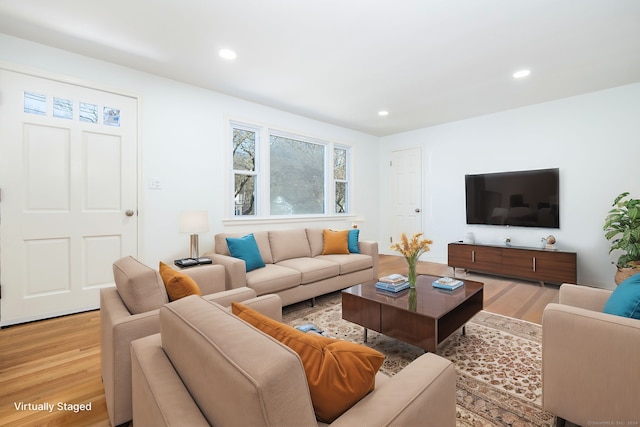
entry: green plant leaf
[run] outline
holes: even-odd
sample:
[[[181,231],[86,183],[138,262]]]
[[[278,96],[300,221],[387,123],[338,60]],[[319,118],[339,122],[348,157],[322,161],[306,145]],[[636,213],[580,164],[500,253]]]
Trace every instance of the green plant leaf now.
[[[617,205],[620,200],[629,195],[629,192],[622,192],[614,201],[613,206]]]

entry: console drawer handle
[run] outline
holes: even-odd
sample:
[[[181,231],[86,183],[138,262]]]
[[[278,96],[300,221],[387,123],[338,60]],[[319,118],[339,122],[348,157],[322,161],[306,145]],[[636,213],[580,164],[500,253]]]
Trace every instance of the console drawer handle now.
[[[533,257],[533,270],[535,273],[536,269],[536,259],[537,258]]]

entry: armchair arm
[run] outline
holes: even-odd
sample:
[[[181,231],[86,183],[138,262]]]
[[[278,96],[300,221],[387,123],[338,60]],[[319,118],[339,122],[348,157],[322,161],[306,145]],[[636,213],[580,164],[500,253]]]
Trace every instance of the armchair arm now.
[[[429,427],[451,427],[456,425],[456,407],[455,386],[456,376],[453,364],[449,361],[432,353],[428,353],[421,356],[397,374],[382,384],[333,422],[331,426],[346,426],[363,425],[370,426],[392,426],[417,425]]]
[[[211,264],[207,265],[202,265],[194,267],[189,267],[180,271],[192,278],[197,284],[203,295],[206,295],[224,291],[226,287],[225,282],[225,270],[224,266],[215,264]]]
[[[246,287],[240,287],[242,288],[232,289],[217,293],[203,296],[204,299],[214,302],[224,307],[230,307],[232,302],[241,302],[256,297],[256,293],[253,289]]]
[[[261,296],[243,301],[241,303],[248,306],[262,314],[270,318],[280,322],[282,321],[282,301],[279,295],[273,294],[266,294]]]
[[[374,241],[360,241],[359,244],[360,253],[372,256],[373,260],[373,278],[376,279],[378,278],[378,243]]]
[[[579,425],[600,421],[636,422],[640,421],[640,412],[637,407],[637,398],[640,394],[640,365],[636,362],[640,351],[640,321],[570,306],[552,303],[547,306],[543,313],[542,359],[543,405],[545,410]]]
[[[133,342],[130,347],[132,362],[133,416],[136,427],[182,426],[205,427],[210,426],[204,417],[161,347],[161,336],[156,334]]]
[[[233,289],[202,297],[206,300],[214,302],[224,307],[230,307],[232,302],[239,302],[252,308],[264,315],[278,321],[282,321],[282,300],[277,294],[266,294],[256,298],[256,293],[253,289],[246,287],[241,288]]]
[[[233,289],[246,286],[247,281],[246,276],[246,266],[244,260],[221,254],[208,254],[206,256],[212,259],[214,263],[222,265],[225,269],[225,277],[226,289]]]
[[[113,425],[118,425],[131,420],[131,363],[129,346],[133,340],[160,332],[159,310],[154,310],[147,312],[131,315],[124,304],[115,288],[103,288],[100,292],[101,338],[101,368],[109,417]]]
[[[561,285],[559,292],[559,303],[565,305],[577,307],[599,312],[603,310],[605,304],[612,292],[611,290],[586,286],[565,283]]]

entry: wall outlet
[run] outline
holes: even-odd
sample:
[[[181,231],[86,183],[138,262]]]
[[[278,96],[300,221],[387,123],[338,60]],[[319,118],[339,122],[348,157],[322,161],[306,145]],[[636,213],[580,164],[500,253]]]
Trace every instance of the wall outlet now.
[[[158,178],[150,178],[149,181],[149,189],[156,190],[161,190],[162,188],[161,180]]]

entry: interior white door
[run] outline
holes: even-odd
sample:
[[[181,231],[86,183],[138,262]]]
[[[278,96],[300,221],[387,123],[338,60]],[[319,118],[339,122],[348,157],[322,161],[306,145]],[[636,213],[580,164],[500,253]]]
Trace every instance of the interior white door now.
[[[396,243],[403,232],[410,236],[415,233],[422,231],[422,156],[420,147],[392,151],[390,161],[389,186],[390,228],[390,243]]]
[[[137,138],[138,102],[136,98],[50,78],[7,69],[0,69],[0,273],[1,289],[0,322],[1,326],[97,308],[99,304],[99,288],[113,285],[112,262],[125,255],[137,255]]]

